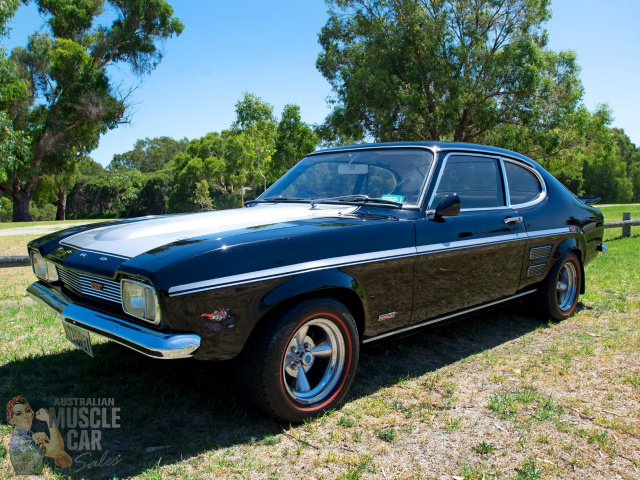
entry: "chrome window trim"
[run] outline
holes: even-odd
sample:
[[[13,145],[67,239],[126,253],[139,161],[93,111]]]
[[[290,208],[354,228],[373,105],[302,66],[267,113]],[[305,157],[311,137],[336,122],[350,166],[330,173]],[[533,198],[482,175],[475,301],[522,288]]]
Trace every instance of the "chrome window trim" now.
[[[288,276],[333,268],[339,268],[369,263],[417,256],[455,250],[462,248],[476,248],[503,242],[524,241],[535,238],[565,234],[570,233],[569,227],[527,233],[525,232],[491,237],[485,237],[448,243],[427,244],[418,246],[387,250],[354,255],[322,259],[285,266],[233,275],[170,287],[168,292],[171,297],[201,292],[218,288],[223,288],[260,281],[271,280]]]
[[[436,182],[435,186],[427,208],[430,212],[436,208],[433,204],[440,182],[448,161],[451,156],[460,155],[462,151],[456,150],[446,154]],[[502,157],[478,151],[469,150],[469,152],[462,153],[462,155],[467,156],[488,158],[496,160],[498,163],[500,169],[502,165]],[[461,208],[460,212],[488,211],[507,210],[510,208],[507,204],[503,206],[476,208]],[[505,187],[505,182],[503,176],[503,190]],[[507,199],[505,195],[505,203]]]
[[[505,198],[505,202],[507,207],[510,207],[511,203],[510,202],[510,196],[508,183],[508,179],[506,173],[504,162],[504,158],[500,157],[500,167],[502,174],[503,182],[503,186]]]
[[[477,148],[442,148],[438,151],[454,153],[468,152],[490,157],[497,158],[503,158],[511,160],[515,162],[520,162],[526,165],[531,168],[535,168],[535,164],[530,160],[525,158],[511,157],[513,158],[507,157],[501,152],[493,152]]]
[[[547,192],[546,185],[542,177],[537,170],[512,159],[504,157],[500,160],[508,162],[525,169],[534,175],[538,181],[540,186],[541,190],[540,194],[534,199],[528,202],[520,204],[510,205],[511,208],[526,208],[537,204],[543,201],[546,196]],[[508,179],[505,170],[504,172],[504,178],[505,184],[508,189]]]
[[[430,183],[437,160],[437,149],[433,147],[422,145],[390,145],[386,146],[376,146],[352,148],[348,148],[336,150],[322,150],[310,153],[304,158],[308,157],[326,154],[367,150],[385,150],[408,149],[421,149],[429,151],[433,156],[429,172],[425,175],[418,200],[417,204],[402,205],[402,209],[407,210],[420,210]]]
[[[436,194],[449,157],[462,153],[466,156],[474,156],[498,160],[501,171],[506,205],[497,207],[475,208],[462,208],[460,212],[489,211],[493,211],[508,210],[516,208],[527,208],[535,205],[543,201],[547,193],[546,185],[542,177],[532,165],[520,159],[516,159],[485,153],[479,150],[456,150],[446,154],[437,178],[436,183],[427,207],[428,213],[434,213],[435,206],[433,203]],[[538,181],[541,188],[541,192],[534,200],[520,204],[511,204],[508,183],[504,162],[508,162],[523,168],[533,174]]]

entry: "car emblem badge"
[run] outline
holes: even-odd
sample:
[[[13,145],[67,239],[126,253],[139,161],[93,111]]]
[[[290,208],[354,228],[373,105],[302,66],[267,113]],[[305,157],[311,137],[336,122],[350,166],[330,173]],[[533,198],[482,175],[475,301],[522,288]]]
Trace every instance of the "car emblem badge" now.
[[[394,318],[396,314],[395,310],[394,312],[387,313],[379,316],[378,320],[379,322]]]
[[[229,310],[224,308],[220,308],[211,313],[207,314],[207,313],[200,315],[208,320],[205,321],[205,327],[210,329],[214,331],[219,331],[224,327],[231,328],[235,327],[233,318],[229,317]]]
[[[97,282],[90,282],[90,285],[93,290],[99,291],[103,291],[104,287],[104,285]]]
[[[107,261],[107,258],[106,257],[102,257],[98,260],[103,261]]]
[[[88,255],[84,253],[83,253],[79,255],[81,256],[80,257],[84,258]]]

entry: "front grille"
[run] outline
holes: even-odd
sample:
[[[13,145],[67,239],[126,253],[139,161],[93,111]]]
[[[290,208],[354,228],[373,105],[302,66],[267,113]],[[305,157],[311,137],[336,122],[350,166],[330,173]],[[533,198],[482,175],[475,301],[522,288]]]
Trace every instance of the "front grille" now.
[[[89,296],[120,304],[121,302],[121,292],[119,282],[114,281],[95,276],[67,270],[59,266],[57,268],[60,279],[68,288],[84,296]]]

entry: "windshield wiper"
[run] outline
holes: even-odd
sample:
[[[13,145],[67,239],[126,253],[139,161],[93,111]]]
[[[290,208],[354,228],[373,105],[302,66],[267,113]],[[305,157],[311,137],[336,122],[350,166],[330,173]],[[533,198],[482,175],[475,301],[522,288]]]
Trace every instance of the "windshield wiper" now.
[[[245,206],[257,203],[265,203],[286,202],[295,202],[306,201],[310,200],[305,198],[299,197],[286,197],[281,195],[277,195],[261,199],[248,200],[244,202]]]
[[[398,208],[402,208],[403,204],[392,200],[380,198],[373,198],[363,194],[359,194],[357,195],[347,195],[317,199],[311,200],[311,205],[313,208],[316,204],[323,203],[335,204],[336,203],[373,203],[391,206]]]

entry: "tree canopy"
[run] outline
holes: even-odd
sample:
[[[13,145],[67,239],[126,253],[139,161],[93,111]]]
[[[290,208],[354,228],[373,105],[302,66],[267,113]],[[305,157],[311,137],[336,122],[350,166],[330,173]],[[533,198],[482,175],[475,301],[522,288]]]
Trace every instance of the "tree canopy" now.
[[[573,52],[554,53],[546,49],[547,37],[541,25],[550,17],[548,0],[329,0],[330,16],[319,37],[323,50],[317,61],[318,68],[335,90],[334,109],[328,121],[338,130],[383,141],[428,139],[474,142],[499,125],[517,125],[529,128],[552,128],[575,109],[583,93]]]
[[[184,26],[173,15],[173,8],[164,0],[108,0],[108,5],[115,13],[115,18],[109,26],[98,23],[106,5],[104,0],[35,0],[39,11],[47,20],[47,30],[30,35],[26,46],[14,48],[9,58],[0,54],[0,122],[11,125],[15,139],[4,146],[13,152],[0,166],[0,192],[13,198],[13,221],[29,220],[29,201],[39,180],[45,176],[69,170],[69,165],[96,147],[101,134],[128,120],[127,92],[112,86],[106,67],[116,64],[126,64],[138,75],[149,74],[163,57],[158,43],[182,32]],[[17,2],[12,0],[0,10],[0,31],[6,30],[6,21],[15,11]],[[28,149],[21,148],[24,142],[28,142]]]

